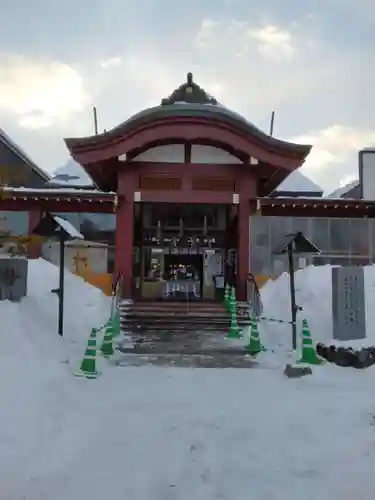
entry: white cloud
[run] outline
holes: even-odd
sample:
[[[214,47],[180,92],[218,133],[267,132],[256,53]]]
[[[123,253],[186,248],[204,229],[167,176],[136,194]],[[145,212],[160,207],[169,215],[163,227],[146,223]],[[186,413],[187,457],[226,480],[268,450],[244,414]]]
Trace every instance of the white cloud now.
[[[255,50],[263,57],[275,59],[290,59],[294,55],[296,50],[291,32],[285,29],[272,24],[259,26],[255,26],[248,22],[233,20],[221,22],[210,19],[204,19],[195,38],[195,44],[202,49],[209,49],[219,41],[222,47],[228,47],[228,42],[234,50],[233,56],[240,57],[250,53]]]
[[[201,24],[197,33],[194,41],[197,46],[202,48],[206,48],[210,46],[212,42],[212,40],[216,35],[216,28],[220,27],[220,23],[211,19],[204,19]]]
[[[100,66],[104,69],[120,66],[122,62],[122,59],[123,58],[115,56],[117,57],[112,57],[107,59],[100,62]]]
[[[324,169],[334,164],[345,162],[352,154],[357,152],[364,147],[369,146],[375,143],[375,129],[371,130],[350,127],[336,124],[311,134],[306,135],[293,138],[293,142],[305,144],[312,144],[313,148],[306,162],[306,166],[311,172],[314,171]]]
[[[295,48],[291,32],[273,25],[268,25],[261,28],[250,30],[251,35],[258,43],[258,52],[266,57],[278,59],[291,59],[295,53]]]
[[[347,175],[341,179],[340,178],[339,185],[341,187],[345,187],[349,185],[355,181],[358,181],[358,176],[352,175],[348,174],[350,175]]]
[[[223,90],[221,98],[225,105],[245,115],[252,121],[262,120],[269,115],[272,109],[278,109],[287,104],[309,98],[312,94],[321,95],[333,86],[333,80],[337,85],[337,78],[344,60],[346,65],[348,58],[329,50],[325,50],[325,58],[321,59],[322,46],[315,43],[314,34],[300,25],[296,28],[281,25],[276,22],[261,23],[256,19],[252,21],[240,21],[235,19],[219,20],[206,18],[201,23],[195,35],[192,53],[193,67],[198,83],[219,85]]]
[[[292,138],[293,142],[313,145],[312,150],[303,167],[304,173],[329,191],[345,185],[358,178],[358,152],[363,148],[375,144],[375,129],[356,128],[337,124],[310,134]]]
[[[46,127],[66,121],[74,114],[81,111],[88,103],[89,97],[85,91],[82,77],[76,69],[60,61],[32,60],[16,55],[0,55],[0,110],[16,116],[20,125],[26,128],[37,128]]]

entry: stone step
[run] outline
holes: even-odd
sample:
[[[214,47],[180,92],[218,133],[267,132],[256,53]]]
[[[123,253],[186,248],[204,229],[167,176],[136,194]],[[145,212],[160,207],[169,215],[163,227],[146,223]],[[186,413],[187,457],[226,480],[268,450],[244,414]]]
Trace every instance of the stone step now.
[[[158,321],[154,319],[130,318],[120,318],[121,325],[124,329],[127,326],[133,326],[150,329],[165,329],[169,327],[175,329],[186,329],[198,327],[211,327],[215,328],[220,327],[228,327],[230,323],[230,319],[219,319],[209,318],[205,319],[192,317],[188,319],[176,318],[165,318]],[[238,319],[238,324],[242,326],[249,324],[251,320],[244,320]]]
[[[202,329],[211,328],[224,328],[229,327],[231,321],[213,321],[209,322],[195,321],[184,322],[178,321],[162,321],[158,322],[146,321],[132,321],[125,320],[120,323],[122,328],[130,327],[148,329],[148,330],[159,329],[167,329],[169,328],[182,330],[189,329],[193,329],[198,327]],[[247,322],[240,321],[237,323],[241,326],[244,326],[250,322]]]
[[[139,327],[127,325],[121,329],[123,335],[131,335],[135,343],[138,338],[147,336],[151,334],[161,336],[167,332],[173,331],[174,334],[182,336],[188,334],[199,334],[203,331],[207,334],[220,334],[225,335],[229,329],[229,325],[217,325],[209,327],[200,325],[195,326],[191,325],[187,327],[183,328],[181,327],[179,328],[174,325],[167,324],[159,328],[155,328]]]
[[[228,314],[228,311],[223,307],[218,308],[212,307],[198,307],[200,308],[188,307],[181,308],[175,307],[150,307],[128,306],[120,306],[118,310],[125,312],[149,313],[150,312],[160,314],[170,312],[174,313],[187,314],[211,314],[213,313]]]
[[[124,302],[119,305],[121,327],[124,331],[129,330],[135,333],[147,332],[176,331],[180,334],[187,332],[193,332],[198,329],[209,331],[226,331],[230,323],[230,315],[223,303],[211,302],[169,302],[140,302],[130,303]],[[247,303],[239,303],[237,310],[237,321],[240,326],[246,326],[249,322],[247,311],[248,306]]]
[[[157,318],[170,317],[180,317],[184,318],[195,317],[203,317],[201,318],[210,317],[217,317],[228,318],[231,316],[225,311],[218,311],[214,312],[202,311],[189,311],[185,312],[168,310],[162,311],[145,311],[133,310],[129,310],[125,312],[121,311],[124,316],[135,317],[153,317]]]
[[[220,302],[190,301],[192,302],[182,301],[141,301],[132,303],[127,301],[122,301],[119,303],[119,307],[134,307],[142,309],[149,308],[170,308],[183,309],[190,308],[197,309],[202,308],[206,309],[215,308],[225,309],[225,305]],[[241,302],[237,302],[237,307],[248,307],[248,303],[239,301]]]
[[[124,313],[131,312],[143,314],[144,313],[162,314],[166,313],[183,314],[224,314],[228,315],[229,314],[226,308],[222,305],[194,305],[196,304],[185,305],[187,304],[179,305],[175,303],[171,304],[144,304],[136,303],[134,304],[119,305],[119,310]],[[238,305],[237,310],[241,315],[247,312],[247,306]]]

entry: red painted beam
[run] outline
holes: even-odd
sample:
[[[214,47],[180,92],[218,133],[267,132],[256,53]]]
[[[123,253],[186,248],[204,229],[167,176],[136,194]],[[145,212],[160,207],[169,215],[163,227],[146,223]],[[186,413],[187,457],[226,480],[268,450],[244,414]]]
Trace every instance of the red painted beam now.
[[[161,202],[180,204],[233,204],[233,196],[231,192],[210,191],[198,190],[195,191],[191,190],[162,191],[152,190],[141,191],[141,201],[151,203],[163,203]]]
[[[260,215],[271,216],[315,217],[340,218],[375,218],[375,201],[341,199],[337,200],[324,198],[319,199],[303,198],[258,198],[250,200],[250,202]]]
[[[26,211],[59,212],[77,212],[100,213],[114,213],[115,209],[113,202],[90,202],[85,200],[79,201],[56,200],[54,199],[49,200],[43,199],[44,200],[32,199],[13,199],[7,198],[0,201],[0,211]]]
[[[310,151],[310,146],[298,146],[294,149],[280,147],[272,149],[260,139],[243,132],[227,123],[199,118],[185,117],[170,117],[162,120],[158,120],[147,123],[119,136],[109,134],[99,140],[95,138],[79,139],[65,139],[66,144],[74,159],[88,169],[89,165],[112,158],[116,158],[135,149],[143,147],[148,144],[155,143],[169,139],[174,141],[178,139],[185,142],[199,142],[199,140],[209,140],[212,144],[225,145],[241,155],[253,156],[261,161],[283,168],[289,173],[301,165]]]
[[[261,215],[264,216],[289,217],[316,218],[338,218],[342,219],[371,218],[375,218],[375,209],[371,211],[363,209],[345,209],[342,207],[328,209],[320,207],[315,208],[309,207],[304,209],[300,207],[286,207],[286,209],[266,207],[261,210]]]

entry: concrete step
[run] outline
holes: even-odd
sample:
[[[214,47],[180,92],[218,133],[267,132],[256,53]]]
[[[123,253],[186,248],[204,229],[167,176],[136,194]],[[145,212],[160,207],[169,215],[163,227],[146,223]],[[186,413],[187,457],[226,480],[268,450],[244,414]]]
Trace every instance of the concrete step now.
[[[178,302],[167,301],[163,302],[142,302],[128,303],[124,302],[119,305],[121,326],[124,331],[132,331],[135,333],[148,332],[175,331],[181,334],[184,332],[193,332],[199,329],[207,331],[226,331],[230,323],[230,315],[223,303],[210,302]],[[239,302],[237,310],[237,321],[240,326],[245,326],[250,323],[247,313],[248,304]]]
[[[150,330],[155,329],[180,329],[178,330],[195,329],[198,327],[211,328],[215,329],[220,328],[227,328],[230,323],[230,318],[224,318],[220,319],[208,318],[204,319],[195,317],[185,318],[176,318],[170,317],[157,320],[150,318],[132,318],[122,317],[120,320],[122,328],[131,327],[146,329]],[[238,323],[241,327],[249,324],[251,320],[245,319],[238,319]]]
[[[225,309],[225,305],[220,302],[191,301],[191,302],[183,301],[185,302],[173,301],[142,301],[131,303],[127,301],[122,301],[119,303],[119,307],[127,308],[131,307],[140,309],[161,308],[188,309]],[[248,308],[248,303],[239,301],[241,302],[237,302],[237,307],[242,308]]]

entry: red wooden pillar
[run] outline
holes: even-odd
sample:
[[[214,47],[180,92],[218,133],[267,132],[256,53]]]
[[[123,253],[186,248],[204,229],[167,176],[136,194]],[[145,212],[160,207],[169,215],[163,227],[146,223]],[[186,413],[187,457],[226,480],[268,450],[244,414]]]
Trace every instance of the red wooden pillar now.
[[[133,226],[134,200],[122,199],[117,207],[116,214],[116,234],[115,241],[116,245],[115,252],[115,272],[116,280],[120,278],[122,283],[122,298],[132,298],[133,253]]]
[[[243,301],[247,299],[246,295],[247,281],[249,270],[249,253],[250,233],[249,224],[250,208],[248,199],[240,200],[238,207],[238,240],[237,263],[237,299]]]

